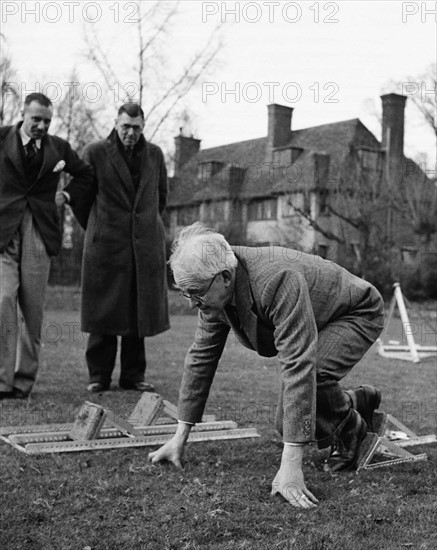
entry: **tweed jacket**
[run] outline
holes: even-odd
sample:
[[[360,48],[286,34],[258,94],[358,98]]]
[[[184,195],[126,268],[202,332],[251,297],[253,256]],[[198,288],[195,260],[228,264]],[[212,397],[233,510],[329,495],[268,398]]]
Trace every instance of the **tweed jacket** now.
[[[92,182],[92,169],[85,162],[81,160],[66,141],[56,136],[46,135],[43,140],[43,149],[44,155],[43,164],[36,180],[29,186],[26,180],[22,159],[22,143],[19,133],[20,122],[14,126],[0,127],[0,253],[5,249],[17,231],[26,207],[30,208],[34,220],[40,232],[48,254],[54,257],[59,251],[62,240],[62,225],[55,201],[55,197],[61,172],[65,171],[75,177],[68,189],[73,202],[84,192]]]
[[[228,305],[221,314],[209,316],[199,311],[197,328],[194,341],[186,356],[178,404],[180,420],[192,423],[200,421],[218,363],[231,327],[242,344],[264,356],[278,356],[281,366],[283,388],[284,418],[283,433],[284,441],[304,443],[314,440],[316,407],[316,360],[318,333],[330,322],[346,315],[363,314],[363,304],[380,302],[380,295],[371,284],[353,275],[333,262],[295,250],[279,247],[232,247],[238,260],[233,301],[236,307],[238,322],[229,314]]]

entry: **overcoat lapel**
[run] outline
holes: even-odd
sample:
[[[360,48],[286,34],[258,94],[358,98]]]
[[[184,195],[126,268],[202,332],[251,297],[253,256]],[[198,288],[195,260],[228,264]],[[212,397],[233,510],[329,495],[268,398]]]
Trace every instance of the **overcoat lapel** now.
[[[119,175],[126,187],[128,191],[130,198],[134,201],[135,191],[134,184],[128,167],[121,153],[120,152],[115,140],[116,140],[115,130],[113,130],[109,136],[105,144],[109,159],[113,166],[116,171]]]
[[[24,179],[25,177],[21,151],[23,147],[23,145],[18,133],[18,129],[19,125],[15,125],[17,126],[12,127],[5,139],[4,144],[5,153],[10,159],[17,170],[21,174]]]
[[[145,141],[145,146],[142,151],[141,160],[141,175],[139,184],[137,192],[135,198],[135,207],[140,199],[141,195],[152,180],[152,175],[153,169],[150,154],[150,149],[149,145],[147,141]],[[144,139],[143,137],[140,139]]]

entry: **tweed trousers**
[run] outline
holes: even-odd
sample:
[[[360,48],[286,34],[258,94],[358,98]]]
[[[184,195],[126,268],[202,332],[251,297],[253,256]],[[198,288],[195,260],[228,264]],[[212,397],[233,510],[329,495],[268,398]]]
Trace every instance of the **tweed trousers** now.
[[[318,334],[316,369],[317,390],[316,395],[316,438],[317,444],[320,449],[330,446],[341,431],[351,412],[350,402],[339,383],[361,359],[381,333],[383,326],[383,303],[378,300],[365,303],[351,315],[343,316],[327,325]],[[276,418],[276,428],[282,434],[283,416],[283,393],[281,388],[278,398],[278,404]]]
[[[38,371],[44,300],[50,267],[50,260],[38,229],[34,223],[31,211],[27,208],[24,213],[18,230],[6,248],[0,255],[0,312],[1,334],[0,359],[0,391],[9,392],[16,388],[27,394],[31,391]]]

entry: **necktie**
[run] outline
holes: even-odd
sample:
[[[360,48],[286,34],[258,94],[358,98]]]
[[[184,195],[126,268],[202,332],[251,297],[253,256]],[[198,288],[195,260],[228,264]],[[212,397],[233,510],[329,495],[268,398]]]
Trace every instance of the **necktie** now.
[[[37,150],[35,139],[31,138],[30,140],[25,147],[26,149],[26,155],[28,160],[31,160],[36,156]]]

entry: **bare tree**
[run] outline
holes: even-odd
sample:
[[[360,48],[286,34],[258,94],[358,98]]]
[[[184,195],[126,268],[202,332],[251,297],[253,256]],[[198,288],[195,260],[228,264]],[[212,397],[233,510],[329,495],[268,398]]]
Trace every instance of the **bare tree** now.
[[[396,227],[403,213],[393,199],[394,195],[386,181],[384,171],[381,165],[371,170],[363,169],[361,152],[351,148],[348,158],[340,170],[334,170],[339,176],[326,182],[315,191],[318,198],[316,208],[311,210],[294,205],[291,198],[290,205],[315,231],[330,241],[338,244],[339,256],[338,261],[359,275],[371,279],[375,264],[388,259],[392,253],[396,238]],[[321,205],[323,205],[323,213],[321,216]]]
[[[398,209],[402,209],[405,218],[411,226],[414,232],[424,244],[429,244],[433,236],[437,231],[437,185],[435,180],[429,179],[417,164],[411,161],[406,162],[405,176],[403,179],[401,191],[397,196]]]
[[[417,164],[409,160],[405,160],[402,178],[395,184],[388,179],[384,164],[384,157],[380,155],[379,165],[374,169],[364,169],[360,151],[351,149],[347,160],[336,181],[330,181],[325,187],[314,190],[318,196],[318,206],[312,211],[298,207],[290,200],[291,207],[317,232],[329,241],[337,243],[340,252],[339,261],[358,275],[377,282],[395,280],[400,260],[400,248],[407,242],[417,248],[422,243],[428,244],[437,231],[437,189],[434,181],[430,180]],[[322,203],[325,215],[319,215]],[[410,242],[415,234],[414,242]]]
[[[0,48],[2,52],[0,59],[0,125],[7,125],[13,123],[20,112],[21,102],[18,85],[14,80],[16,74],[12,64],[12,60],[6,49],[6,39],[4,35],[0,33]]]
[[[75,151],[80,153],[87,144],[103,137],[98,124],[99,116],[102,107],[86,101],[79,87],[79,79],[75,68],[73,68],[69,80],[70,86],[66,88],[64,95],[60,101],[54,103],[54,113],[52,127],[53,132],[68,141]],[[83,232],[73,216],[70,206],[64,204],[59,213],[63,221],[63,240],[61,252],[57,257],[53,259],[50,279],[53,284],[78,284],[80,279],[80,272],[83,241]],[[65,173],[61,175],[60,188],[64,187],[68,183],[69,177]]]
[[[186,60],[175,72],[169,70],[170,59],[166,47],[171,27],[175,23],[179,12],[180,2],[156,2],[138,2],[138,17],[136,22],[131,24],[135,26],[136,46],[135,63],[130,72],[130,85],[119,89],[121,93],[120,101],[136,100],[144,109],[146,124],[145,130],[147,139],[152,139],[175,112],[183,99],[195,86],[211,65],[222,46],[217,27],[207,41],[191,58]],[[121,81],[110,55],[99,37],[95,26],[91,26],[86,29],[85,39],[87,48],[87,57],[98,69],[108,89],[114,90],[114,86]],[[119,50],[123,47],[121,36]]]
[[[408,96],[421,114],[424,120],[432,130],[437,138],[437,87],[436,64],[434,63],[428,67],[426,71],[415,77],[408,76],[407,82],[402,83],[403,92]]]
[[[66,139],[76,151],[81,152],[85,145],[103,137],[98,121],[100,111],[104,108],[93,103],[88,103],[80,93],[75,86],[71,86],[66,91],[63,98],[59,102],[55,104],[54,115],[54,125],[56,133]],[[75,68],[73,68],[70,77],[69,82],[73,84],[80,82]]]

